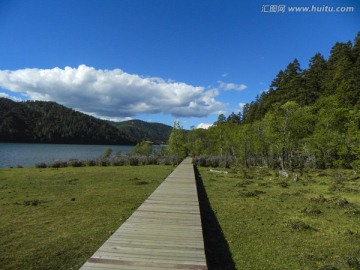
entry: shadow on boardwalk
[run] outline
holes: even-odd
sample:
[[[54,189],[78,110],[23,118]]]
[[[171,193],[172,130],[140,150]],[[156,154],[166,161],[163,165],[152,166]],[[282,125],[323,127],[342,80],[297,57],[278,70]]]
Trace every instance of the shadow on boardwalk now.
[[[201,215],[201,218],[203,230],[204,241],[206,258],[207,262],[208,270],[232,270],[236,269],[229,247],[215,214],[211,208],[210,203],[199,172],[196,166],[194,166],[194,170],[195,174],[198,192]]]

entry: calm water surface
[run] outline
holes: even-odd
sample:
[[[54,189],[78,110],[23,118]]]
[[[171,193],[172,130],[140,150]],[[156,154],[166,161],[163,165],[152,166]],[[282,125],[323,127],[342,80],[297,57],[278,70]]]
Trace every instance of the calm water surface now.
[[[73,158],[80,159],[91,159],[100,157],[102,155],[105,148],[111,148],[115,152],[119,150],[122,155],[132,151],[133,146],[105,145],[85,145],[63,144],[38,144],[0,143],[0,168],[21,166],[26,167],[34,167],[35,164],[41,162],[49,163],[58,160],[68,160]]]

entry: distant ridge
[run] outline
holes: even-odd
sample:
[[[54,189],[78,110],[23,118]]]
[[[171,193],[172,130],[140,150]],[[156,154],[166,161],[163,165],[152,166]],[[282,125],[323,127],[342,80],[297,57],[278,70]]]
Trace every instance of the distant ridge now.
[[[147,122],[140,120],[130,120],[122,122],[108,122],[110,123],[121,131],[128,135],[137,141],[143,141],[141,140],[149,141],[155,144],[166,144],[169,138],[172,128],[171,126],[160,123],[153,123]]]
[[[84,144],[104,144],[133,145],[143,140],[147,140],[156,143],[167,143],[172,127],[166,125],[157,123],[149,123],[138,120],[134,120],[122,122],[113,122],[102,120],[74,110],[54,102],[36,101],[26,101],[18,102],[5,98],[0,98],[0,142],[55,143]]]

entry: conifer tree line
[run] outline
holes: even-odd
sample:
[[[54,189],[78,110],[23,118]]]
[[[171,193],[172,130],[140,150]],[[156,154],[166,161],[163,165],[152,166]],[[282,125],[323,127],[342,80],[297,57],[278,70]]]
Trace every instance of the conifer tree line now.
[[[299,61],[295,59],[285,69],[280,71],[272,82],[269,90],[257,97],[255,101],[245,105],[242,112],[237,114],[232,113],[228,116],[220,115],[212,127],[207,130],[201,129],[193,129],[186,134],[183,146],[189,154],[197,157],[212,156],[212,158],[203,159],[203,165],[210,165],[215,156],[220,158],[225,166],[235,165],[245,168],[252,166],[262,166],[286,169],[302,169],[306,166],[312,166],[318,168],[342,167],[360,170],[360,114],[359,110],[360,96],[360,31],[354,42],[336,43],[332,48],[329,58],[325,59],[319,52],[311,58],[307,69],[301,69]]]

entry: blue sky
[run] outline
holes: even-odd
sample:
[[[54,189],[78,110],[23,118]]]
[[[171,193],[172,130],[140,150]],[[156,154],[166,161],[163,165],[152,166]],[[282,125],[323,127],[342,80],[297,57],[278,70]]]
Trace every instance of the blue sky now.
[[[337,42],[353,41],[360,28],[360,2],[356,0],[259,0],[253,1],[201,0],[5,0],[0,0],[0,96],[22,99],[50,100],[101,118],[114,120],[139,119],[172,125],[177,118],[185,128],[212,123],[216,120],[219,113],[229,114],[240,110],[242,104],[253,101],[257,95],[266,90],[279,71],[295,58],[299,59],[302,68],[306,68],[311,57],[320,51],[327,58],[332,46]],[[343,13],[309,12],[288,12],[291,6],[342,7],[353,7],[355,11]],[[285,12],[270,12],[270,6],[285,6]]]

